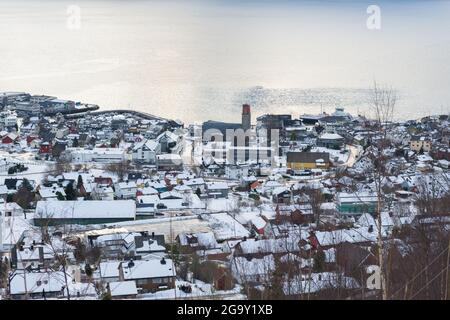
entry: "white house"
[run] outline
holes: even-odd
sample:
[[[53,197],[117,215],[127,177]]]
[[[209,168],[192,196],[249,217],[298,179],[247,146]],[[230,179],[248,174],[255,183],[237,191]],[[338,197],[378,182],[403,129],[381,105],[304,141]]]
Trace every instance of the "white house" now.
[[[135,281],[120,281],[118,282],[109,282],[109,288],[111,296],[114,300],[115,299],[134,298],[137,294],[138,293]]]
[[[130,251],[135,250],[135,237],[140,235],[139,233],[129,232],[125,232],[123,233],[117,233],[101,235],[95,239],[95,244],[102,249],[103,252],[109,256],[112,257],[119,255],[128,253]]]
[[[131,199],[136,197],[137,187],[136,183],[134,182],[119,182],[121,183],[117,183],[114,185],[115,191],[115,195],[120,199]]]
[[[119,280],[119,266],[121,262],[119,261],[106,261],[104,262],[100,262],[99,267],[94,274],[94,278],[97,280],[100,280],[107,283],[114,282]]]
[[[206,182],[206,187],[208,195],[208,197],[213,198],[227,198],[228,196],[229,188],[227,183],[225,182],[208,182],[207,184]]]
[[[157,142],[153,140],[144,140],[136,144],[133,149],[132,158],[134,162],[152,164],[156,163],[156,155],[161,154],[161,145]]]
[[[109,186],[104,185],[96,184],[92,191],[92,197],[96,200],[114,200],[114,190]]]
[[[64,198],[66,195],[64,189],[64,188],[55,185],[51,187],[46,187],[40,186],[39,189],[39,194],[43,201],[44,200],[57,200],[58,198],[58,194],[60,193]]]
[[[230,165],[225,167],[225,174],[228,179],[235,180],[239,180],[249,175],[249,166],[247,165],[238,166],[232,165]]]
[[[184,185],[190,187],[195,193],[199,188],[201,193],[204,193],[206,189],[206,184],[203,178],[196,178],[192,179],[186,179],[182,180]]]
[[[23,217],[24,215],[24,211],[17,203],[13,202],[9,203],[3,203],[0,208],[0,214],[3,214],[4,217],[18,217],[16,216]]]
[[[123,262],[119,265],[119,276],[121,281],[135,280],[138,288],[141,288],[143,292],[154,291],[173,288],[175,284],[176,271],[172,260],[163,258],[160,260],[155,259],[151,260],[142,260]]]
[[[17,125],[17,115],[14,113],[10,113],[6,115],[4,119],[4,123],[5,127],[13,127]]]
[[[156,138],[156,140],[161,146],[161,152],[166,153],[175,153],[179,151],[180,147],[180,143],[181,137],[172,132],[168,131],[166,131],[162,133]]]
[[[31,298],[43,299],[44,292],[46,298],[51,298],[62,297],[66,295],[65,283],[67,282],[70,295],[75,296],[79,295],[86,296],[96,296],[96,292],[93,284],[76,282],[72,278],[70,274],[59,271],[49,272],[45,271],[41,272],[36,272],[16,271],[10,282],[10,291],[12,299],[21,299],[26,295]]]
[[[139,216],[154,216],[156,207],[160,200],[158,195],[154,194],[152,195],[147,195],[139,196],[137,197],[136,206],[136,214]]]

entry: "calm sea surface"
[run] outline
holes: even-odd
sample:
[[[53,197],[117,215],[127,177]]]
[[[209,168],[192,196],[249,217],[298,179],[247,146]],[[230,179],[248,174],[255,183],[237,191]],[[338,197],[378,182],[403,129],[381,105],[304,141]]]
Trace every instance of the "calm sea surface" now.
[[[253,116],[268,112],[298,114],[333,110],[338,105],[350,111],[368,115],[368,91],[374,80],[393,86],[400,94],[397,111],[398,118],[418,117],[432,113],[450,112],[450,1],[438,1],[212,1],[78,0],[66,1],[0,0],[0,91],[26,91],[37,94],[49,94],[64,98],[99,104],[103,109],[130,108],[189,122],[211,119],[229,121],[240,121],[240,104],[249,103],[253,105]],[[381,8],[381,30],[367,30],[367,7],[374,2]]]

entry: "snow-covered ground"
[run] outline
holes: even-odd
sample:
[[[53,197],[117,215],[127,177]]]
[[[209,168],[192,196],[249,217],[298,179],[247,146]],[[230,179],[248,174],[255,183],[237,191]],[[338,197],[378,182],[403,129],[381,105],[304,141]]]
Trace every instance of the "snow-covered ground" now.
[[[0,175],[0,184],[4,184],[5,179],[8,178],[25,178],[29,180],[33,180],[37,182],[35,183],[40,183],[50,171],[49,172],[49,167],[45,164],[26,164],[26,166],[29,169],[23,172],[13,174],[9,174],[6,172],[1,172]]]
[[[28,170],[22,172],[9,175],[6,171],[0,172],[0,184],[4,183],[5,178],[26,178],[40,183],[46,174],[52,170],[52,162],[45,161],[39,160],[35,160],[35,156],[32,152],[16,153],[11,154],[4,150],[0,150],[0,159],[3,159],[9,163],[16,164],[22,164],[26,166]]]
[[[324,152],[329,153],[331,162],[336,163],[336,164],[345,163],[349,157],[349,151],[345,150],[346,152],[344,153],[340,150],[331,149],[323,147],[315,147],[311,149],[311,152]]]
[[[189,216],[187,217],[161,218],[131,221],[106,225],[107,227],[100,228],[81,233],[86,235],[93,234],[100,234],[120,232],[141,232],[146,231],[150,233],[155,232],[155,234],[163,234],[168,243],[171,239],[175,239],[178,234],[188,232],[196,233],[197,232],[210,232],[211,230],[207,221],[201,220],[195,216]]]
[[[204,215],[204,219],[208,221],[211,229],[215,236],[218,241],[222,241],[230,239],[239,239],[245,237],[249,237],[250,233],[246,228],[231,216],[224,212],[222,213],[212,214],[208,214]]]
[[[228,198],[207,199],[206,202],[206,209],[210,212],[215,212],[232,211],[238,208],[238,197],[231,195],[230,194]]]
[[[254,219],[258,217],[260,217],[260,211],[258,210],[253,210],[249,208],[249,210],[241,210],[235,217],[237,221],[244,225],[245,225]]]

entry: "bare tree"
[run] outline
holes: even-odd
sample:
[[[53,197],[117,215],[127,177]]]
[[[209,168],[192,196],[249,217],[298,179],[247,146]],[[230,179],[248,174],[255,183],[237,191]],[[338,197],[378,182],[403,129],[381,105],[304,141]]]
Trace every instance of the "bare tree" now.
[[[52,270],[61,270],[64,277],[64,289],[66,297],[69,301],[71,297],[69,285],[68,268],[71,264],[70,257],[72,252],[76,249],[77,239],[74,235],[75,228],[72,224],[64,222],[63,220],[73,218],[76,203],[63,209],[61,213],[63,223],[56,222],[58,221],[53,222],[54,214],[48,207],[46,202],[45,205],[40,211],[36,212],[38,219],[39,217],[41,232],[42,242],[46,244],[50,250],[54,263]]]
[[[7,282],[9,270],[9,262],[7,258],[3,258],[3,256],[0,256],[0,288],[6,288],[7,286]]]
[[[111,163],[106,166],[105,169],[113,173],[117,174],[119,181],[123,181],[125,177],[130,171],[132,167],[131,163],[129,161],[125,160],[117,163]]]
[[[373,134],[371,144],[367,151],[367,155],[370,160],[372,165],[369,174],[373,180],[375,186],[375,190],[377,198],[377,203],[376,214],[378,222],[377,226],[378,232],[378,239],[377,243],[378,249],[378,260],[380,268],[381,286],[381,291],[383,300],[388,299],[387,285],[386,280],[387,276],[383,259],[384,255],[383,249],[382,230],[382,212],[385,201],[385,196],[383,190],[383,183],[385,179],[389,174],[387,169],[387,165],[390,159],[389,155],[386,151],[390,144],[388,137],[388,133],[391,128],[397,97],[396,91],[390,87],[384,86],[380,86],[374,81],[374,87],[372,91],[371,106],[375,119],[376,123]]]
[[[315,224],[316,222],[317,227],[319,227],[322,211],[322,205],[324,202],[324,198],[320,189],[310,189],[306,191],[306,193],[309,198],[309,202],[311,206],[312,211],[314,218]]]
[[[389,290],[391,299],[449,299],[450,234],[448,229],[450,201],[448,175],[441,174],[422,175],[417,185],[417,193],[415,197],[415,204],[418,210],[418,214],[412,224],[397,231],[395,242],[391,241],[386,249],[389,260],[386,264],[389,269]]]
[[[429,175],[421,177],[417,186],[417,191],[415,203],[421,215],[425,216],[446,215],[450,214],[450,180],[448,175],[444,174],[437,174],[433,173]]]
[[[56,162],[53,167],[53,171],[54,171],[56,175],[59,175],[72,170],[72,165],[68,155],[64,154],[62,154],[56,161]]]

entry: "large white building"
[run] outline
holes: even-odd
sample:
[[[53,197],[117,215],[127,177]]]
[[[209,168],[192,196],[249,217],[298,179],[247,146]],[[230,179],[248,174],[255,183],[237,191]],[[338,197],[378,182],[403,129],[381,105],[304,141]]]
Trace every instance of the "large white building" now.
[[[71,161],[74,163],[87,163],[91,162],[110,163],[118,163],[129,159],[125,150],[120,148],[95,148],[91,150],[87,149],[79,148],[67,148],[66,151],[70,156]]]
[[[17,116],[15,112],[10,112],[6,114],[4,118],[4,123],[5,127],[13,127],[17,125],[17,120],[18,120]]]
[[[37,115],[39,114],[41,110],[41,106],[37,103],[33,103],[28,101],[23,101],[25,102],[18,102],[15,104],[15,108],[16,112],[24,114],[28,114]]]
[[[136,210],[136,206],[135,201],[129,200],[97,201],[99,200],[81,201],[37,201],[34,219],[34,224],[38,226],[45,226],[67,224],[100,224],[125,221],[135,220]]]

